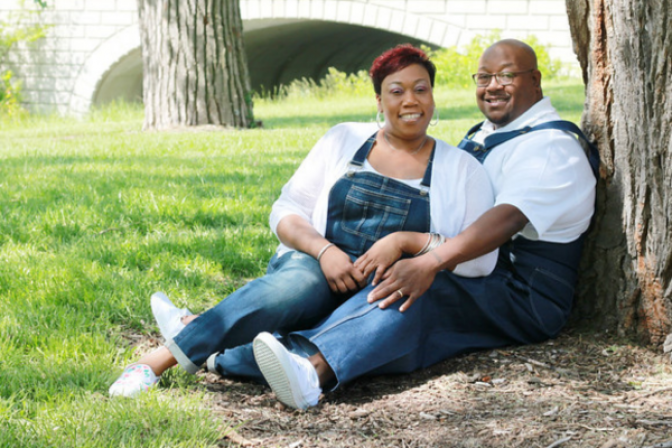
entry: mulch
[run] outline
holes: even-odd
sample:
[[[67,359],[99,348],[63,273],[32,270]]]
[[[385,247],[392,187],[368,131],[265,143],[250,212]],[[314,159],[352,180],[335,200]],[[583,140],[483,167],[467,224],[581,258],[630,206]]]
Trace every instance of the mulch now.
[[[304,412],[285,408],[267,387],[248,382],[227,379],[211,374],[202,374],[197,384],[208,391],[204,404],[216,414],[227,434],[219,443],[222,447],[275,447],[292,448],[315,447],[453,447],[457,448],[522,447],[672,448],[672,364],[669,357],[660,351],[626,342],[608,333],[591,334],[570,329],[555,340],[532,346],[514,347],[470,354],[446,361],[425,370],[406,375],[364,378],[323,396],[318,406]]]

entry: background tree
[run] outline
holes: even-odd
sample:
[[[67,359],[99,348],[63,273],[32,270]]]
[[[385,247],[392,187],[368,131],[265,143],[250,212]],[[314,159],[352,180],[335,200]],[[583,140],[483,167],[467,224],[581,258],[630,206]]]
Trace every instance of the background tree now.
[[[249,127],[253,121],[250,81],[243,44],[243,30],[238,1],[200,0],[138,0],[143,60],[143,97],[145,108],[145,129],[162,129],[183,125],[187,126],[209,124],[231,126],[242,128]]]
[[[660,344],[669,332],[672,313],[672,225],[672,108],[669,104],[672,99],[672,21],[671,0],[566,0],[574,47],[582,68],[586,92],[583,127],[598,144],[602,158],[601,180],[598,190],[598,216],[584,259],[577,315],[595,318],[603,325],[616,326],[621,333],[638,336],[644,342]]]

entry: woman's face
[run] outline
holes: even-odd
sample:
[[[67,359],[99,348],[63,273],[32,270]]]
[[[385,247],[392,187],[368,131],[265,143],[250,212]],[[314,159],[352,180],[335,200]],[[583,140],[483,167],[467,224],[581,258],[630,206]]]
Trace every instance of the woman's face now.
[[[429,74],[425,68],[418,64],[413,64],[405,68],[389,75],[383,79],[381,87],[381,94],[376,96],[379,111],[383,112],[385,117],[385,130],[398,138],[411,139],[424,136],[434,113],[435,106]]]

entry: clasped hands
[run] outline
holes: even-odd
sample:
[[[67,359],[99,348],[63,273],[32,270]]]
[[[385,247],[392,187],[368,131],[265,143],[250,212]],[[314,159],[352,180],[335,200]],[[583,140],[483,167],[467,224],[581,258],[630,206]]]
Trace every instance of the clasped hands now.
[[[383,309],[400,300],[405,299],[399,310],[404,313],[431,285],[439,268],[436,258],[425,255],[413,258],[400,260],[404,252],[402,240],[399,234],[393,233],[379,240],[365,253],[353,262],[347,254],[334,246],[324,253],[320,260],[320,265],[332,290],[341,293],[354,292],[365,286],[369,276],[373,273],[372,285],[376,287],[369,293],[367,299],[369,303],[380,301],[379,307]]]

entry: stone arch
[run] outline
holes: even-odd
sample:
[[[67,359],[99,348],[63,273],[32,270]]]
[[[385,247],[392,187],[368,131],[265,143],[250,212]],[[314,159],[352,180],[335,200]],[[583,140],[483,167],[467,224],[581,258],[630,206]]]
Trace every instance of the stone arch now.
[[[373,58],[385,49],[400,43],[425,44],[435,47],[461,45],[473,37],[471,32],[446,22],[388,7],[346,0],[332,1],[317,0],[308,2],[241,0],[241,10],[244,26],[245,40],[253,87],[271,89],[276,86],[304,76],[319,80],[331,66],[348,73],[368,68]],[[139,25],[133,24],[121,30],[101,43],[88,57],[78,73],[69,102],[69,110],[75,114],[85,114],[93,104],[103,104],[117,98],[136,100],[141,94],[142,63],[140,49]]]
[[[313,20],[348,24],[383,30],[442,47],[460,46],[469,42],[474,34],[465,29],[427,15],[419,15],[387,6],[344,0],[332,1],[316,0],[308,2],[275,0],[261,2],[257,0],[241,0],[241,13],[243,21],[254,20]]]
[[[280,84],[286,84],[297,78],[308,77],[318,80],[326,74],[329,66],[350,73],[369,68],[373,59],[383,51],[400,43],[424,44],[431,47],[460,46],[473,37],[473,33],[443,21],[384,6],[367,4],[359,1],[329,1],[317,0],[308,2],[241,0],[241,11],[245,34],[245,42],[253,89],[271,90]]]
[[[88,57],[78,73],[70,99],[69,110],[75,114],[85,114],[93,103],[107,100],[110,96],[101,91],[101,86],[105,87],[105,82],[110,82],[110,74],[119,76],[128,75],[128,70],[137,66],[135,59],[139,58],[141,63],[141,59],[139,51],[141,43],[138,25],[134,24],[121,30],[100,44]],[[116,95],[117,98],[125,95]]]

